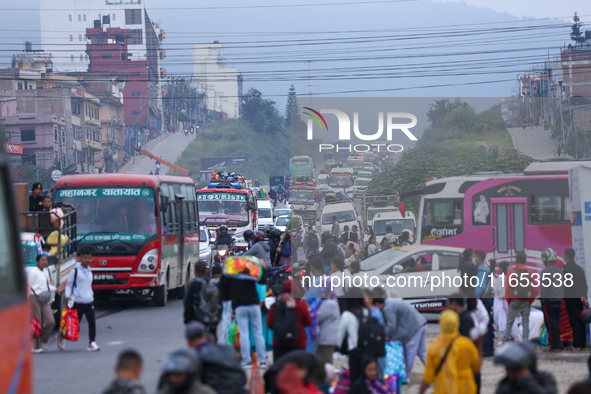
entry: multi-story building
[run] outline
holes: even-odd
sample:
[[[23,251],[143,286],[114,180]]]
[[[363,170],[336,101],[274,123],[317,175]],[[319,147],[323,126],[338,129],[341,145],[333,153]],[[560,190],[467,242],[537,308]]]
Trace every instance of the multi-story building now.
[[[206,95],[206,101],[207,110],[211,110],[225,113],[232,118],[238,118],[240,115],[240,102],[242,95],[242,74],[238,68],[228,67],[223,56],[223,45],[219,41],[215,41],[211,44],[195,44],[193,48],[194,74],[194,78],[198,86],[204,90]]]
[[[564,92],[567,97],[582,96],[582,97],[591,98],[591,41],[574,45],[569,45],[568,48],[560,51],[560,60],[562,65],[563,83]]]

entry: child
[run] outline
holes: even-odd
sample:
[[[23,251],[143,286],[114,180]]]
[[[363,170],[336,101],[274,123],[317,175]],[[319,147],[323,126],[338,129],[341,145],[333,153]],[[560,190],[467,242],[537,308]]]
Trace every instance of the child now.
[[[362,375],[354,383],[351,390],[351,393],[360,394],[386,394],[387,392],[385,387],[378,379],[378,366],[376,360],[372,358],[365,358],[362,363]]]

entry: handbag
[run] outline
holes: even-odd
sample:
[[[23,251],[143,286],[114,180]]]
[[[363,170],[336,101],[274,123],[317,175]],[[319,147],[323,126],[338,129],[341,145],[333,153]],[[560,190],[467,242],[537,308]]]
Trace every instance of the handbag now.
[[[436,370],[435,369],[434,377],[436,377],[442,368],[450,351],[458,337],[460,336],[458,335],[451,341]]]
[[[408,378],[406,368],[406,360],[404,348],[403,343],[399,340],[391,340],[386,342],[386,362],[384,370],[384,375],[398,375],[397,384],[404,383],[408,382]]]
[[[32,318],[30,327],[31,331],[32,339],[39,338],[42,334],[42,327],[39,320],[35,317],[33,316]]]
[[[580,310],[579,316],[582,322],[586,324],[591,323],[591,308],[588,308],[581,311]]]
[[[61,338],[72,341],[77,341],[79,338],[79,323],[77,310],[72,308],[65,308],[62,312],[60,323],[60,327],[59,334]]]
[[[46,275],[46,280],[48,291],[44,291],[37,294],[32,288],[31,290],[36,297],[38,302],[41,304],[48,302],[51,300],[51,292],[48,290],[50,289],[49,282]]]

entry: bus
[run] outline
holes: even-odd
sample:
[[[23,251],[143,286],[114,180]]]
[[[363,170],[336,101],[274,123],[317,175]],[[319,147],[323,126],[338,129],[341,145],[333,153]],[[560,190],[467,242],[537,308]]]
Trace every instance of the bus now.
[[[2,148],[0,152],[0,305],[0,348],[2,352],[0,359],[0,392],[4,393],[25,394],[33,393],[32,374],[32,359],[30,346],[31,340],[30,328],[31,318],[29,304],[27,300],[26,278],[24,272],[18,221],[17,220],[15,199],[11,184],[8,156]],[[3,132],[0,142],[3,146]]]
[[[300,216],[305,220],[316,219],[316,215],[319,207],[319,193],[317,189],[313,187],[303,186],[292,186],[289,190],[289,201],[294,215]]]
[[[63,176],[54,186],[55,203],[68,203],[76,209],[78,249],[85,246],[91,248],[94,262],[90,265],[94,275],[93,288],[98,298],[108,298],[122,292],[138,296],[151,296],[157,306],[165,306],[169,296],[182,299],[185,293],[186,286],[193,276],[193,266],[199,259],[199,232],[197,199],[193,179],[185,177],[134,174],[79,174]]]
[[[291,179],[294,179],[300,177],[313,177],[314,168],[314,164],[312,158],[307,156],[296,156],[290,159],[290,169],[289,167]]]
[[[354,180],[354,170],[350,168],[333,168],[329,174],[328,181],[329,192],[333,193],[342,191],[348,195],[353,199],[354,188],[353,190]]]
[[[348,167],[352,168],[354,171],[355,175],[357,174],[364,169],[363,159],[361,155],[353,155],[349,156],[347,161],[348,165]]]
[[[560,257],[566,249],[572,247],[570,202],[569,195],[568,170],[582,164],[582,162],[543,162],[530,164],[522,174],[477,173],[473,175],[453,177],[433,180],[426,183],[422,194],[419,213],[421,219],[417,231],[416,243],[440,245],[479,249],[486,251],[488,259],[493,258],[499,262],[503,260],[514,262],[516,252],[526,252],[528,268],[540,271],[544,266],[541,259],[542,250],[552,247]]]
[[[249,229],[255,232],[258,228],[257,211],[257,199],[252,190],[230,187],[223,183],[210,184],[208,188],[201,189],[196,191],[198,200],[199,210],[199,222],[203,225],[207,226],[209,230],[215,230],[220,226],[225,224],[228,228],[228,233],[233,236],[236,242],[236,246],[241,249],[246,249],[249,245],[244,239],[244,232]]]

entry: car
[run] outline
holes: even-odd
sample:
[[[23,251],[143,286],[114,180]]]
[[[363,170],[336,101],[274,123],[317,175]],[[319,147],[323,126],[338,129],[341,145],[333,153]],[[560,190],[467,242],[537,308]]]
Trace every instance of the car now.
[[[445,300],[450,296],[458,291],[459,280],[454,278],[459,277],[458,267],[460,263],[463,248],[434,245],[413,245],[383,250],[360,262],[361,272],[354,275],[363,277],[367,275],[369,285],[373,280],[374,284],[366,287],[382,287],[385,291],[394,290],[403,298],[409,301],[419,310],[425,312],[439,311],[445,308]],[[371,279],[377,276],[377,280]]]
[[[335,216],[340,227],[341,232],[346,224],[351,229],[354,224],[359,228],[361,228],[358,220],[358,216],[354,204],[350,201],[334,201],[336,202],[327,203],[322,207],[321,214],[317,220],[317,228],[320,229],[320,235],[324,232],[330,232],[333,224],[332,221],[332,217]]]
[[[372,162],[364,162],[363,165],[364,170],[365,170],[369,171],[373,173],[374,169],[374,166]]]
[[[277,218],[281,216],[290,215],[292,215],[293,214],[292,209],[288,208],[276,208],[275,211],[275,215]]]
[[[373,172],[365,170],[362,170],[364,171],[360,171],[357,175],[356,178],[369,178],[371,179],[373,175]]]
[[[215,230],[210,230],[205,226],[200,226],[200,231],[199,254],[199,259],[205,262],[208,268],[213,265],[213,256],[211,246],[215,239]]]
[[[277,216],[274,226],[276,228],[283,232],[285,232],[287,224],[288,224],[291,219],[292,215],[280,215],[282,216]]]
[[[361,196],[363,196],[371,179],[367,178],[361,178],[357,177],[354,182],[353,191],[353,193],[354,197]]]

